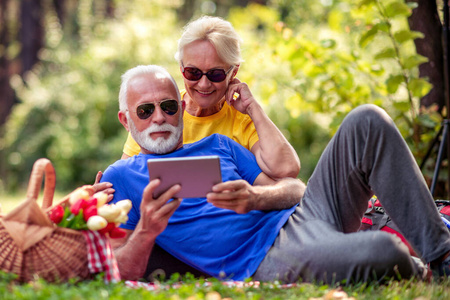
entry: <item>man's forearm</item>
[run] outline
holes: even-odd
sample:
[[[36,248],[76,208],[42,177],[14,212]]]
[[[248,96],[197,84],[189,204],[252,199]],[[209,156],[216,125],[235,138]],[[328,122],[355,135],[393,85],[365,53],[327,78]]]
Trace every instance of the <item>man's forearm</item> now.
[[[300,203],[305,191],[306,186],[303,182],[298,179],[290,178],[286,178],[279,181],[273,185],[254,186],[254,187],[258,194],[257,198],[259,198],[254,202],[258,205],[255,209],[260,210],[277,210],[289,208],[296,204]]]
[[[114,249],[114,253],[116,258],[121,276],[123,280],[137,280],[143,278],[148,262],[149,258],[155,242],[155,239],[150,238],[149,235],[141,231],[134,231],[124,244]]]

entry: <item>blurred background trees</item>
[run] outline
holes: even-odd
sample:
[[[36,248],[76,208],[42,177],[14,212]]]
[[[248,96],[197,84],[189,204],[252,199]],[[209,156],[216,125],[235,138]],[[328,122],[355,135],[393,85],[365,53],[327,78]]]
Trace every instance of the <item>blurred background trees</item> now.
[[[179,67],[173,57],[183,26],[190,20],[204,14],[221,16],[230,21],[242,37],[244,61],[237,76],[247,83],[272,118],[296,149],[302,162],[301,179],[308,179],[324,147],[346,114],[355,106],[365,103],[373,103],[385,108],[394,119],[419,163],[446,115],[440,9],[442,2],[423,0],[319,0],[224,1],[180,0],[24,0],[20,1],[0,0],[0,192],[10,192],[26,186],[32,165],[37,158],[46,157],[53,161],[57,174],[57,188],[66,192],[81,185],[93,183],[96,172],[104,169],[120,157],[127,133],[117,119],[117,99],[121,73],[139,64],[157,64],[166,67],[183,88]],[[428,180],[434,169],[434,158],[422,169]],[[441,195],[445,190],[446,172],[441,175]]]

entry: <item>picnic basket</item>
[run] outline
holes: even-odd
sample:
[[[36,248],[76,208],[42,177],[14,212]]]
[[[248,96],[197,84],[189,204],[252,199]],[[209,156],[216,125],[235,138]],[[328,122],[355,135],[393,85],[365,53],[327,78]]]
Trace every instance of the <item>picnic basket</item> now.
[[[25,200],[8,214],[0,217],[0,271],[17,274],[17,282],[27,282],[38,278],[42,278],[50,282],[62,282],[74,278],[81,280],[91,276],[89,270],[86,240],[82,232],[71,229],[58,227],[50,221],[46,213],[46,209],[50,209],[53,203],[55,187],[55,171],[49,159],[41,158],[34,163],[31,173]],[[37,203],[37,199],[40,192],[44,175],[45,179],[42,203],[42,209]],[[69,200],[69,195],[62,199],[59,203]]]

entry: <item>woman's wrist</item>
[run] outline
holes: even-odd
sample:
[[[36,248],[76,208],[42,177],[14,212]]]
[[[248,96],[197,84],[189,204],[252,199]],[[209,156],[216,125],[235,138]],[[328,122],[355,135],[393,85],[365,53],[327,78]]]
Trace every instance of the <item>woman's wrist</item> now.
[[[260,119],[262,115],[263,117],[266,116],[266,115],[261,105],[255,100],[253,100],[249,106],[248,104],[247,111],[248,112],[246,112],[255,123],[255,119]]]

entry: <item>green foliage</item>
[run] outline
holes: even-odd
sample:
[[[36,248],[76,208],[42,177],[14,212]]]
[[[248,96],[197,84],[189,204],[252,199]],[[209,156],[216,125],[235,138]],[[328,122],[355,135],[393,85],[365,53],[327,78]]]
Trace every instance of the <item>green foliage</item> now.
[[[386,97],[391,103],[390,113],[396,122],[407,141],[416,158],[422,158],[424,154],[427,140],[434,134],[442,119],[435,109],[420,108],[420,99],[428,93],[432,87],[425,79],[418,77],[418,66],[428,60],[414,51],[412,40],[423,37],[422,33],[410,31],[407,22],[407,18],[411,13],[411,9],[418,5],[414,3],[403,3],[403,1],[388,1],[374,0],[372,1],[362,1],[358,9],[360,14],[370,10],[374,12],[373,18],[365,20],[365,26],[369,28],[361,37],[360,44],[362,48],[375,53],[374,60],[383,64],[385,69],[389,71],[385,84]],[[385,39],[387,43],[385,47],[378,50],[381,39]],[[424,118],[428,121],[425,127]]]
[[[276,10],[252,4],[244,10],[236,9],[231,11],[229,19],[245,35],[247,59],[243,66],[252,74],[245,78],[265,104],[270,116],[284,131],[298,151],[304,169],[306,160],[306,178],[310,173],[330,134],[334,133],[345,116],[350,110],[362,104],[372,103],[385,108],[395,121],[418,161],[424,156],[428,141],[433,137],[442,119],[435,106],[427,109],[420,107],[420,99],[433,88],[425,78],[419,78],[418,66],[428,60],[415,52],[413,40],[424,36],[420,33],[409,30],[407,19],[415,3],[406,3],[402,0],[330,1],[301,2],[300,1],[274,1]],[[320,145],[311,153],[300,141],[309,139],[310,132],[315,136],[310,145]],[[303,118],[310,119],[312,111],[316,119],[314,125],[305,125]],[[301,18],[295,22],[293,16]],[[259,66],[253,70],[252,65]],[[281,107],[284,102],[284,113]]]
[[[269,115],[296,149],[302,162],[301,179],[308,180],[323,149],[347,113],[360,104],[371,103],[384,107],[393,118],[419,161],[442,120],[435,107],[426,108],[420,107],[420,99],[430,91],[431,87],[426,78],[419,78],[418,66],[427,60],[416,53],[413,41],[423,35],[409,29],[407,18],[415,4],[397,0],[368,0],[312,1],[273,0],[269,6],[252,4],[246,7],[232,8],[227,18],[243,38],[243,61],[238,74],[239,79],[247,83]],[[47,47],[41,54],[42,63],[26,76],[24,84],[16,77],[12,81],[21,102],[15,109],[5,129],[6,135],[2,142],[7,164],[7,185],[11,190],[25,185],[33,162],[40,157],[48,157],[56,167],[58,189],[71,190],[80,185],[92,183],[98,170],[103,170],[120,157],[127,133],[117,119],[117,98],[121,74],[126,70],[139,64],[159,64],[168,68],[182,88],[182,81],[178,67],[173,57],[183,24],[176,24],[176,10],[183,1],[116,1],[116,18],[105,18],[95,10],[102,5],[86,0],[74,8],[73,25],[61,28],[54,14],[48,13],[46,20]]]
[[[103,170],[111,163],[120,159],[127,132],[117,119],[120,77],[126,70],[139,64],[157,63],[166,67],[175,75],[179,75],[178,68],[173,57],[177,41],[174,37],[180,35],[175,30],[176,19],[171,5],[162,1],[149,3],[146,1],[118,2],[116,9],[121,13],[118,19],[103,19],[100,23],[88,8],[93,6],[93,1],[86,1],[80,4],[78,16],[82,32],[79,41],[65,34],[55,25],[47,32],[48,46],[41,54],[42,63],[25,76],[23,84],[19,78],[14,78],[13,83],[21,103],[16,105],[5,130],[6,156],[8,168],[7,184],[12,189],[20,187],[27,183],[28,175],[35,160],[41,157],[47,157],[53,162],[57,175],[59,189],[70,190],[80,185],[93,183],[97,170]],[[55,22],[50,15],[46,18],[47,23]],[[164,20],[165,26],[160,26],[160,20]],[[128,7],[137,7],[133,11]]]

